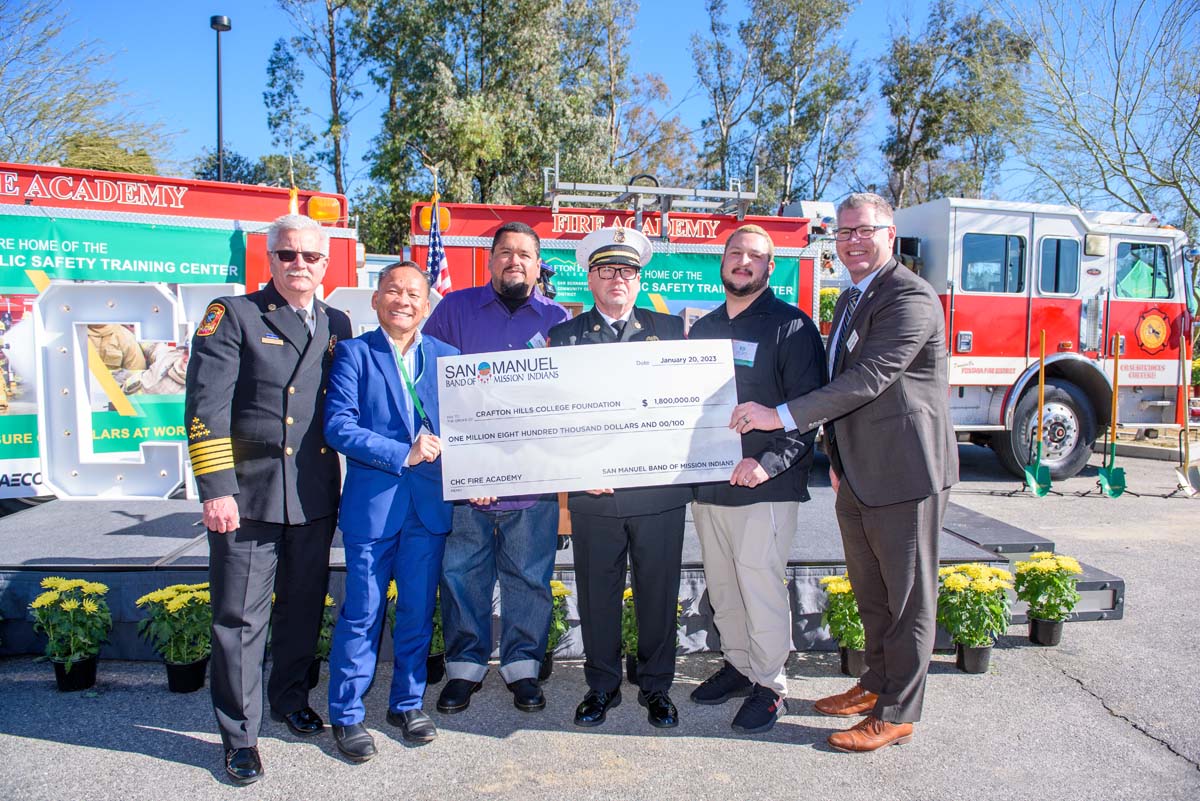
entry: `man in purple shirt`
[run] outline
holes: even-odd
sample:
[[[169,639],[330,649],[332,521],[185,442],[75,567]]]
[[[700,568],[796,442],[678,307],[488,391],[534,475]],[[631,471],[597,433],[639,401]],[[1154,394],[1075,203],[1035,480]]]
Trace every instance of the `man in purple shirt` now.
[[[451,536],[447,539],[442,567],[441,602],[448,680],[436,705],[442,714],[466,711],[472,694],[481,688],[492,646],[492,590],[499,578],[501,603],[500,674],[513,694],[516,708],[530,712],[544,709],[546,699],[536,681],[545,649],[553,601],[549,586],[557,546],[558,506],[554,495],[476,498],[455,504]],[[564,308],[533,291],[540,274],[540,239],[531,227],[516,222],[502,225],[494,236],[489,263],[490,284],[448,293],[425,323],[424,333],[456,347],[464,354],[544,347],[549,329],[571,317]]]

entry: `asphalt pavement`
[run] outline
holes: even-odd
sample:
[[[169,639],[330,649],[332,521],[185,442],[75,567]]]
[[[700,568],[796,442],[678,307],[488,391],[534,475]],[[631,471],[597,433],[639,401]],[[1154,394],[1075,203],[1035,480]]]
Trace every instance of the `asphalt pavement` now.
[[[1098,454],[1083,475],[1055,486],[1063,496],[1000,495],[1018,486],[984,449],[962,446],[963,479],[952,501],[1055,540],[1059,550],[1124,578],[1128,586],[1123,620],[1068,624],[1059,648],[1034,648],[1016,626],[998,644],[988,675],[959,674],[949,653],[934,655],[924,713],[911,743],[867,755],[846,755],[828,748],[825,736],[848,723],[816,714],[811,700],[849,687],[833,653],[796,653],[788,664],[790,712],[766,735],[741,736],[728,729],[738,701],[707,708],[686,700],[691,689],[720,664],[711,653],[681,658],[674,695],[682,720],[677,730],[652,730],[631,686],[604,726],[586,731],[572,726],[573,709],[585,692],[580,662],[559,663],[545,687],[549,705],[542,713],[521,713],[493,669],[468,712],[450,717],[432,712],[441,736],[429,746],[409,747],[385,721],[386,676],[367,698],[368,719],[380,752],[373,761],[357,766],[339,757],[328,732],[311,739],[293,737],[281,723],[265,722],[259,746],[268,772],[261,782],[243,789],[226,784],[207,691],[184,696],[167,693],[161,664],[104,661],[95,692],[59,694],[49,665],[24,656],[0,660],[0,798],[5,799],[357,799],[669,800],[746,799],[1081,799],[1200,799],[1200,694],[1193,679],[1200,656],[1197,626],[1200,603],[1200,499],[1160,498],[1176,486],[1172,464],[1157,460],[1123,459],[1130,488],[1144,497],[1076,496],[1094,486]],[[325,707],[324,681],[311,699],[319,711]],[[426,706],[432,709],[438,688],[431,688]]]

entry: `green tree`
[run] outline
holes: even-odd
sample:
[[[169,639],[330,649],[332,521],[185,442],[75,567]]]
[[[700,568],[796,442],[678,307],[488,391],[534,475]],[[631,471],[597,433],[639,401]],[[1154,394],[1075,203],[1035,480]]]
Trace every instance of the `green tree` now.
[[[888,133],[881,149],[889,168],[888,193],[897,206],[949,194],[981,196],[1006,156],[1005,143],[1018,135],[1024,121],[1023,76],[1028,64],[1029,44],[1006,30],[1002,24],[980,12],[958,15],[954,0],[936,0],[920,33],[894,35],[883,65],[882,93],[889,113]]]
[[[0,160],[33,163],[62,163],[69,157],[68,148],[74,146],[73,158],[83,158],[80,149],[94,153],[101,142],[107,143],[105,161],[113,161],[117,149],[128,154],[146,153],[145,165],[166,148],[166,139],[159,125],[138,122],[130,111],[128,97],[122,93],[119,82],[100,77],[109,58],[96,41],[71,42],[64,34],[71,22],[60,1],[27,2],[0,0],[0,143]]]
[[[297,172],[297,161],[304,168],[311,169],[312,165],[307,160],[306,155],[316,140],[305,119],[312,111],[301,104],[298,94],[303,85],[304,76],[286,39],[280,38],[275,43],[267,67],[267,89],[263,94],[264,103],[267,109],[267,120],[274,147],[282,148],[283,168],[282,175],[290,185],[293,174]],[[267,182],[274,183],[276,164],[265,161],[277,157],[263,157],[264,174],[272,176]],[[304,180],[297,176],[296,181]]]
[[[374,145],[372,175],[394,198],[425,183],[424,169],[440,164],[447,199],[486,202],[532,202],[541,198],[542,168],[553,162],[556,151],[563,153],[563,174],[591,176],[603,171],[607,158],[603,120],[595,114],[597,93],[592,82],[569,79],[563,5],[552,0],[480,1],[470,5],[444,1],[429,3],[418,0],[383,0],[363,5],[356,31],[371,61],[370,73],[387,99],[383,130]]]
[[[708,17],[706,35],[692,34],[691,52],[697,79],[709,102],[710,114],[702,121],[703,141],[701,157],[709,182],[726,189],[732,180],[748,177],[756,159],[763,118],[755,115],[765,94],[772,86],[773,76],[763,71],[757,56],[766,49],[763,42],[772,33],[766,20],[752,18],[739,24],[736,31],[726,18],[727,0],[706,0],[705,7]]]
[[[351,121],[357,112],[355,104],[362,96],[358,73],[363,64],[362,49],[355,43],[354,26],[356,17],[353,0],[278,0],[280,6],[290,17],[297,32],[290,42],[317,68],[328,84],[329,110],[321,136],[321,148],[317,154],[320,161],[332,175],[337,193],[345,195],[348,183],[346,160]]]
[[[61,161],[62,166],[74,168],[139,174],[158,175],[152,158],[146,149],[142,148],[132,151],[123,147],[115,137],[89,133],[75,133],[65,139],[65,156]]]
[[[749,43],[757,48],[753,55],[757,67],[770,81],[761,106],[754,114],[765,135],[760,161],[766,169],[761,195],[783,202],[823,196],[836,172],[859,155],[859,133],[868,109],[864,92],[869,76],[865,68],[850,68],[851,55],[837,43],[851,7],[849,0],[750,0],[749,17],[758,21]]]
[[[232,150],[226,142],[222,152],[223,166],[223,178],[225,182],[254,185],[258,183],[256,165],[254,161]],[[218,163],[216,149],[205,148],[193,162],[193,175],[196,179],[214,181],[218,181]]]

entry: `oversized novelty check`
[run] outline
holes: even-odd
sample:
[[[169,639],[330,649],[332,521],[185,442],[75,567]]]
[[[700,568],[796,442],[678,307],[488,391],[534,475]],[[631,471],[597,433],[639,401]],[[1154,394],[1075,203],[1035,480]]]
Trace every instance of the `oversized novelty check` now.
[[[438,358],[440,423],[444,496],[450,499],[727,480],[741,457],[740,436],[727,426],[737,401],[731,342],[726,340],[662,341],[535,349]]]

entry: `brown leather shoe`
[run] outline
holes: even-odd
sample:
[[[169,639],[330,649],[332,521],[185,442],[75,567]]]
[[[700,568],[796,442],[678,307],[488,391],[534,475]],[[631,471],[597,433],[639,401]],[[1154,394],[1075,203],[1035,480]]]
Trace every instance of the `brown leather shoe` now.
[[[847,730],[833,733],[828,738],[828,743],[835,749],[846,752],[870,752],[889,745],[896,745],[911,742],[913,734],[913,725],[909,723],[893,723],[884,721],[871,715],[865,718],[853,727]]]
[[[814,705],[817,711],[827,715],[836,716],[855,716],[870,712],[875,706],[877,699],[877,695],[864,689],[861,684],[856,684],[849,691],[817,700]]]

